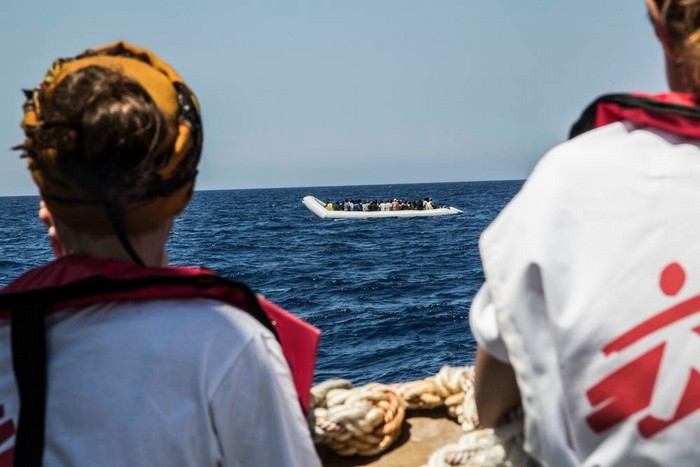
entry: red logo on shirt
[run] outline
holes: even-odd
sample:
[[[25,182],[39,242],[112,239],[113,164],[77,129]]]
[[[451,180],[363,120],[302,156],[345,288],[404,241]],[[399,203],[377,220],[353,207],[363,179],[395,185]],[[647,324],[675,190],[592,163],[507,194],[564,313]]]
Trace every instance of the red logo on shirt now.
[[[0,446],[4,445],[10,439],[15,436],[15,427],[11,418],[0,423]],[[0,451],[0,467],[12,467],[14,459],[14,447],[10,447]],[[0,404],[0,421],[5,415],[4,406]]]
[[[611,373],[587,390],[586,395],[590,403],[596,410],[586,418],[588,425],[597,433],[601,433],[641,411],[649,408],[652,402],[662,361],[668,342],[661,342]],[[607,356],[619,352],[646,337],[700,311],[700,294],[660,312],[637,325],[603,346],[602,353]],[[645,438],[650,438],[686,417],[700,408],[700,372],[691,366],[674,413],[670,418],[659,418],[648,412],[637,424],[640,434]],[[682,289],[686,278],[684,269],[677,263],[671,263],[661,272],[659,288],[668,296],[674,296]],[[700,336],[700,325],[688,331]]]

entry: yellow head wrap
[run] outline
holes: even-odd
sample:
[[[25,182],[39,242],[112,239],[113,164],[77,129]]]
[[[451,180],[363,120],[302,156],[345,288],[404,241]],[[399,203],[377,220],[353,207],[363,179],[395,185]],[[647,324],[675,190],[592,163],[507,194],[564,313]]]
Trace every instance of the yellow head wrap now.
[[[151,52],[124,42],[117,43],[85,51],[74,58],[56,60],[37,89],[27,93],[22,124],[27,138],[23,146],[31,174],[52,214],[77,230],[100,235],[114,233],[115,229],[125,229],[129,234],[151,230],[163,221],[180,214],[191,200],[202,143],[202,134],[199,106],[195,97],[177,73],[167,64]],[[136,81],[150,97],[162,114],[175,135],[168,143],[171,148],[162,163],[147,165],[154,172],[140,179],[148,181],[144,186],[133,186],[117,200],[113,200],[120,208],[118,223],[122,226],[115,226],[113,206],[105,206],[105,200],[98,195],[79,193],[69,187],[56,167],[56,151],[52,149],[37,149],[34,144],[37,134],[42,131],[42,118],[41,103],[49,101],[57,84],[70,74],[87,66],[98,66],[118,72]]]

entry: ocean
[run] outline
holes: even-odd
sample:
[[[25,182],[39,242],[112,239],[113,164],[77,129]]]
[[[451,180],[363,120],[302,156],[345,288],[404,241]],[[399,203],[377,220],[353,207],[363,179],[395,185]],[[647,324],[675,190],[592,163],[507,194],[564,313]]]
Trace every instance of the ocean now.
[[[388,383],[420,379],[434,374],[444,365],[458,366],[473,363],[476,346],[467,322],[469,304],[483,281],[478,245],[479,235],[522,186],[522,181],[438,183],[331,187],[198,191],[184,214],[177,221],[168,248],[172,265],[205,266],[229,278],[247,283],[257,292],[318,327],[322,333],[315,378],[317,382],[335,378],[349,378],[356,386],[373,381]],[[37,220],[38,197],[0,197],[0,285],[5,285],[20,273],[52,259],[44,226]],[[320,220],[303,206],[300,199],[307,194],[325,200],[404,198],[409,200],[431,197],[438,204],[447,204],[463,210],[464,214],[443,217],[348,220]]]

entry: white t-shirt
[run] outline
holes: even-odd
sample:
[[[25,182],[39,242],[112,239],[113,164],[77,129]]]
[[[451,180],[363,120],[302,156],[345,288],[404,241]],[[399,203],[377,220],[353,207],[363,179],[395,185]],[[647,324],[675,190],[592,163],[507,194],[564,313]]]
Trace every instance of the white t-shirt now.
[[[97,466],[320,466],[287,366],[275,337],[247,313],[217,301],[206,299],[119,302],[91,305],[77,312],[61,312],[49,315],[47,337],[49,365],[44,465]],[[18,399],[11,363],[9,321],[0,324],[0,366],[0,404],[3,410],[0,425],[9,418],[17,427]],[[15,443],[13,438],[0,440],[0,455]]]
[[[700,466],[700,247],[700,150],[696,142],[656,129],[638,128],[626,121],[595,129],[561,145],[546,154],[520,192],[482,235],[480,246],[486,282],[473,301],[470,316],[472,331],[479,344],[495,357],[514,366],[525,413],[526,448],[547,466]]]

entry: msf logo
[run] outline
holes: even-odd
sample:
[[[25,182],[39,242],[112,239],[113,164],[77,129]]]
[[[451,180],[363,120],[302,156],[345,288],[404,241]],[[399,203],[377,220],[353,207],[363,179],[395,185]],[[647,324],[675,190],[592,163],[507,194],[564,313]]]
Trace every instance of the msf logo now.
[[[12,419],[8,419],[0,422],[0,446],[3,446],[15,436],[15,427]],[[10,467],[13,465],[14,457],[14,447],[0,449],[0,467]],[[3,405],[0,405],[0,421],[5,417],[5,410]]]
[[[675,368],[683,372],[675,381],[658,378],[662,367],[663,357],[672,343],[668,341],[662,341],[627,363],[626,363],[596,383],[586,391],[586,396],[594,410],[585,420],[594,432],[602,433],[639,412],[646,413],[637,423],[638,430],[642,437],[651,438],[672,425],[679,422],[700,408],[700,373],[695,367],[695,362],[688,368]],[[626,349],[639,341],[692,315],[700,312],[700,294],[660,312],[628,330],[603,346],[602,353],[607,356]],[[685,283],[686,276],[683,267],[677,263],[670,263],[662,272],[660,278],[660,288],[664,294],[671,297],[676,296]],[[655,390],[663,383],[667,389],[675,382],[675,397],[671,396],[670,402],[675,404],[669,412],[667,417],[656,417],[651,410]],[[700,326],[688,329],[687,337],[694,339],[700,338]],[[666,364],[683,364],[669,360]],[[678,389],[680,384],[684,385],[679,393]],[[684,341],[673,344],[682,346]],[[687,343],[689,339],[682,339]]]

